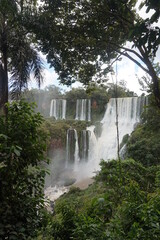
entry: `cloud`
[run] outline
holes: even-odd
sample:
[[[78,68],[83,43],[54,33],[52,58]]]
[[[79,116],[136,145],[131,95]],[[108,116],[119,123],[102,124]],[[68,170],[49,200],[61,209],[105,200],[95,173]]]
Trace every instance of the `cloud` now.
[[[144,71],[139,68],[135,63],[128,59],[124,57],[123,59],[122,57],[122,61],[117,63],[117,75],[118,81],[125,80],[127,84],[127,88],[131,91],[133,91],[139,95],[143,94],[142,93],[141,89],[140,91],[140,86],[138,81],[137,76],[139,77],[143,77],[141,76],[145,75]]]

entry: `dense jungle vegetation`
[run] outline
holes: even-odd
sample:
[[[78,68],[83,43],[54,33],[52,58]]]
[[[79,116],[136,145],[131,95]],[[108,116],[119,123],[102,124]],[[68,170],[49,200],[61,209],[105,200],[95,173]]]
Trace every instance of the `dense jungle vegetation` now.
[[[87,239],[113,239],[111,240],[120,239],[145,239],[149,240],[153,237],[158,240],[160,232],[160,206],[159,202],[160,198],[159,188],[160,176],[160,170],[159,166],[146,167],[132,159],[123,160],[120,167],[118,162],[114,160],[108,162],[101,161],[101,170],[96,177],[94,183],[85,190],[81,190],[78,188],[71,188],[69,193],[59,198],[56,202],[53,216],[49,215],[38,238],[39,239],[80,239],[78,240]]]
[[[53,215],[48,214],[47,219],[39,235],[38,239],[77,239],[110,239],[115,240],[126,239],[143,239],[148,240],[152,238],[159,240],[160,230],[160,179],[160,165],[159,152],[160,144],[159,138],[160,134],[159,121],[159,110],[154,106],[148,105],[142,116],[142,122],[136,128],[127,141],[127,146],[126,159],[119,162],[114,160],[108,162],[102,161],[100,170],[94,179],[94,183],[85,190],[81,190],[75,187],[71,187],[70,191],[56,201]]]
[[[141,17],[137,8],[137,0],[68,0],[43,0],[39,1],[27,0],[0,0],[0,7],[0,240],[67,240],[71,239],[78,240],[110,240],[159,239],[160,233],[160,175],[159,158],[160,128],[159,124],[160,106],[160,72],[159,63],[156,63],[160,42],[160,29],[159,25],[160,11],[160,1],[150,0],[140,1],[139,8],[150,14],[145,18]],[[50,102],[53,97],[64,98],[64,93],[60,92],[58,88],[48,88],[39,92],[35,89],[29,92],[25,92],[31,79],[35,78],[39,87],[43,80],[43,64],[39,52],[46,56],[47,62],[58,74],[60,83],[70,86],[75,82],[81,82],[87,91],[74,89],[65,96],[74,108],[76,96],[91,98],[95,102],[93,110],[93,122],[99,121],[102,117],[109,98],[115,96],[115,89],[112,85],[107,92],[103,88],[108,78],[108,73],[114,74],[114,64],[123,57],[136,64],[148,76],[141,79],[143,83],[147,83],[151,100],[148,107],[144,113],[142,120],[130,137],[125,139],[127,150],[125,159],[120,161],[112,160],[108,162],[102,159],[100,172],[98,172],[93,184],[86,190],[71,188],[69,192],[56,201],[53,214],[48,213],[45,208],[44,189],[46,171],[45,164],[49,162],[47,154],[51,140],[62,138],[61,144],[65,146],[64,133],[70,124],[75,124],[76,128],[86,127],[88,123],[71,122],[74,116],[72,107],[66,122],[59,122],[55,125],[55,119],[44,120],[39,111],[47,118]],[[116,91],[116,96],[132,96],[133,94],[120,87]],[[38,109],[34,105],[21,100],[22,96],[30,102],[37,101]],[[92,91],[92,83],[104,84]],[[17,101],[9,103],[9,97]],[[39,100],[39,94],[45,97]],[[37,99],[33,99],[33,92]]]

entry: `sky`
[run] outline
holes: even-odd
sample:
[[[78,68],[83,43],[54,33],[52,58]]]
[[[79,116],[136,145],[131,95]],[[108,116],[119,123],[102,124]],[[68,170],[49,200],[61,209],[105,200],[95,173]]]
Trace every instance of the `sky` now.
[[[122,60],[117,63],[117,78],[118,82],[122,80],[126,81],[126,87],[131,91],[133,91],[139,95],[140,95],[144,92],[141,91],[141,86],[139,85],[138,78],[142,78],[141,77],[146,75],[144,71],[130,60],[128,58],[124,57],[123,56]],[[60,84],[59,83],[58,79],[57,81],[58,75],[55,73],[54,68],[49,68],[49,66],[47,63],[45,56],[41,52],[40,55],[44,63],[44,70],[43,74],[44,80],[43,84],[41,86],[42,89],[46,87],[47,86],[52,85],[59,86],[62,90],[66,91],[72,89]],[[139,13],[141,17],[145,18],[149,16],[152,12],[151,11],[147,14],[146,15],[145,8],[143,8]],[[29,88],[36,88],[37,86],[33,78],[29,85]],[[159,47],[155,61],[156,62],[160,62],[160,49]],[[73,87],[77,87],[81,86],[81,84],[77,83],[76,83],[71,86]],[[141,1],[139,0],[137,5],[137,9]],[[160,21],[158,23],[160,26]],[[111,82],[114,80],[110,80]]]

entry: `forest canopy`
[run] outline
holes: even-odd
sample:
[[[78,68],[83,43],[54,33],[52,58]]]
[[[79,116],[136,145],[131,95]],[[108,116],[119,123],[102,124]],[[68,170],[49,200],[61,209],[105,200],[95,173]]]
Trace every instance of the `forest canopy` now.
[[[160,71],[159,65],[154,62],[160,43],[160,28],[158,24],[160,13],[160,1],[150,0],[141,1],[140,8],[146,8],[146,12],[151,12],[150,16],[144,19],[138,14],[137,5],[137,0],[45,0],[38,1],[34,0],[0,0],[0,111],[0,137],[0,239],[20,239],[24,240],[35,239],[64,239],[96,239],[100,240],[109,239],[159,239],[160,233],[160,191],[159,144],[160,140],[159,125],[160,93],[159,77]],[[43,66],[39,53],[46,55],[48,63],[58,73],[60,82],[69,86],[78,81],[87,87],[87,93],[82,89],[77,90],[73,89],[65,95],[75,109],[72,100],[76,99],[76,95],[80,97],[92,97],[95,112],[102,116],[105,110],[105,105],[110,97],[114,97],[115,87],[113,83],[108,91],[101,85],[92,92],[93,83],[103,83],[107,78],[107,73],[113,73],[113,66],[116,61],[120,61],[122,56],[128,58],[144,71],[151,79],[149,87],[158,108],[146,107],[146,114],[143,120],[126,143],[128,148],[127,155],[133,159],[122,160],[102,161],[100,170],[93,185],[85,191],[73,187],[70,192],[57,201],[54,216],[49,214],[44,207],[44,180],[46,171],[43,167],[44,162],[48,163],[47,152],[47,145],[49,140],[59,139],[62,135],[63,141],[57,146],[65,147],[66,130],[71,126],[69,121],[63,124],[52,118],[45,122],[42,116],[34,111],[34,104],[29,104],[20,100],[21,93],[27,88],[32,75],[37,81],[39,87],[43,80],[42,74]],[[39,92],[43,95],[48,94],[48,102],[52,99],[53,95],[60,98],[65,96],[56,88],[49,88]],[[118,96],[133,96],[134,94],[121,86],[116,86]],[[78,126],[80,130],[88,125],[85,121],[80,124],[78,120],[72,127]],[[26,96],[31,100],[33,92],[38,99],[39,90],[33,90]],[[17,101],[6,104],[8,102],[9,90]],[[118,127],[118,117],[113,123]],[[50,138],[48,141],[48,133],[50,133]],[[131,43],[129,48],[127,42]],[[101,129],[101,125],[96,125]]]
[[[141,3],[140,7],[148,9],[146,11],[154,10],[150,17],[144,19],[139,16],[136,6],[137,0],[104,1],[96,0],[85,0],[81,1],[73,0],[66,1],[62,0],[52,1],[48,0],[44,1],[40,4],[36,1],[11,1],[3,0],[0,4],[0,51],[1,59],[0,70],[1,82],[0,86],[1,92],[1,106],[8,101],[8,74],[11,74],[11,84],[14,96],[18,96],[23,89],[27,87],[32,72],[39,85],[42,81],[42,63],[38,53],[40,51],[46,55],[49,64],[58,73],[61,83],[69,85],[76,81],[79,81],[86,85],[93,81],[102,81],[106,78],[106,74],[112,71],[112,67],[114,62],[124,56],[135,63],[148,74],[151,79],[151,90],[154,94],[157,106],[160,107],[159,75],[155,69],[154,60],[160,41],[160,29],[157,23],[159,19],[160,11],[159,12],[160,5],[159,1],[147,0]],[[127,41],[131,43],[131,48],[125,45]],[[100,68],[106,63],[106,69]]]
[[[159,77],[155,69],[153,62],[160,43],[160,29],[157,23],[159,19],[159,13],[160,3],[156,1],[146,1],[140,4],[140,8],[146,7],[147,11],[154,10],[150,17],[144,19],[139,16],[137,9],[137,1],[133,0],[107,1],[92,0],[90,1],[64,1],[52,2],[48,1],[48,6],[44,7],[50,16],[50,20],[52,23],[52,28],[47,28],[47,41],[40,45],[42,50],[47,56],[48,62],[54,67],[59,74],[59,78],[61,82],[69,85],[78,80],[86,85],[91,81],[102,80],[107,73],[112,71],[112,66],[114,62],[124,56],[136,64],[148,74],[152,81],[151,88],[156,100],[156,104],[160,107]],[[127,41],[131,43],[130,47],[125,46]],[[101,68],[105,62],[107,68],[103,69]],[[45,36],[43,34],[42,40],[43,41]]]

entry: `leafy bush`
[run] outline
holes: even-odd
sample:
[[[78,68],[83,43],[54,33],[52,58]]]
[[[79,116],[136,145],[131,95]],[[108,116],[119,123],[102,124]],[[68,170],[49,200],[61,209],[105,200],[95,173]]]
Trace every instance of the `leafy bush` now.
[[[95,182],[90,187],[85,190],[74,188],[56,201],[54,215],[49,225],[48,236],[53,237],[58,240],[62,239],[66,240],[70,239],[79,240],[83,239],[94,240],[116,240],[114,239],[123,240],[152,239],[152,237],[158,240],[160,233],[160,199],[159,184],[160,166],[146,167],[132,159],[121,161],[120,165],[118,161],[113,160],[109,162],[101,161],[101,169],[99,173],[95,178]]]
[[[17,103],[8,104],[8,113],[7,118],[0,117],[0,165],[1,163],[0,171],[0,214],[1,218],[0,223],[0,239],[27,239],[28,236],[34,236],[37,230],[40,226],[42,217],[41,210],[43,208],[44,198],[43,194],[44,180],[46,171],[41,167],[41,161],[47,160],[46,155],[46,142],[47,136],[40,130],[40,126],[43,120],[39,113],[34,114],[34,105],[21,101]]]
[[[128,194],[126,197],[118,208],[116,213],[114,217],[111,221],[109,225],[108,232],[110,239],[115,239],[138,240],[145,239],[143,240],[150,239],[159,239],[160,231],[160,227],[159,229],[160,223],[160,196],[159,192],[152,194],[148,195],[144,192],[141,191],[137,183],[133,182],[126,188]]]
[[[138,126],[137,128],[132,134],[127,144],[127,153],[128,157],[131,157],[142,163],[143,165],[147,166],[156,165],[160,163],[160,132],[158,128],[156,132],[151,129],[153,128],[147,129],[149,128],[144,125],[140,125],[142,126]]]
[[[138,125],[131,135],[131,136],[128,141],[127,146],[127,157],[130,157],[140,162],[145,166],[149,166],[156,165],[160,164],[160,120],[159,122],[160,116],[160,110],[152,104],[146,107],[145,108],[142,117],[142,123]],[[151,103],[151,98],[150,101]]]

